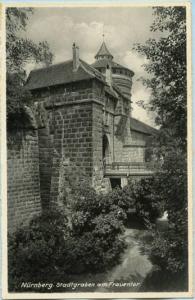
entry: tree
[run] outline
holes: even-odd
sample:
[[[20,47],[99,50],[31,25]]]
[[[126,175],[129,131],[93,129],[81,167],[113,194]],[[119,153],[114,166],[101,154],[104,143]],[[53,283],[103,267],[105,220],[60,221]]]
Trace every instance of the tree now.
[[[24,85],[26,78],[26,70],[25,70],[27,63],[34,61],[35,62],[42,62],[47,65],[51,64],[54,55],[50,52],[48,43],[46,41],[40,42],[36,44],[31,40],[23,36],[30,16],[33,12],[33,8],[16,8],[7,8],[6,13],[6,51],[7,83],[7,104],[8,126],[8,131],[10,127],[15,128],[18,126],[21,126],[21,121],[25,119],[21,118],[21,114],[24,117],[24,103],[30,99],[30,93],[24,89]]]
[[[145,45],[136,44],[136,49],[139,53],[145,55],[150,62],[144,66],[151,78],[146,79],[142,79],[145,86],[151,89],[152,92],[149,107],[150,110],[156,111],[157,114],[156,123],[161,126],[161,132],[170,138],[174,137],[179,143],[185,145],[186,143],[187,121],[187,87],[186,64],[186,11],[185,7],[159,7],[154,9],[154,13],[155,19],[150,31],[162,33],[162,37],[158,39],[149,39]]]
[[[137,44],[135,47],[139,53],[146,56],[148,63],[144,66],[149,76],[148,78],[142,78],[143,84],[151,90],[151,96],[148,108],[157,113],[156,123],[160,126],[159,134],[155,144],[158,150],[158,156],[163,158],[156,175],[158,183],[152,189],[153,198],[160,199],[164,204],[165,209],[168,213],[169,229],[166,235],[157,233],[152,248],[152,256],[156,258],[156,262],[161,266],[161,268],[174,274],[184,274],[187,269],[187,183],[187,156],[186,152],[187,140],[187,77],[186,54],[186,11],[185,7],[159,7],[154,9],[154,21],[151,27],[151,31],[161,33],[161,38],[149,39],[145,45]]]

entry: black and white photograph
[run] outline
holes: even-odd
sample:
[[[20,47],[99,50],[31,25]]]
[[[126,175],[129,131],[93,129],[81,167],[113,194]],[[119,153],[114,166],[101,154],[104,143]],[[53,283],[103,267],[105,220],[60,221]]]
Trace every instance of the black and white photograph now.
[[[6,174],[7,190],[4,201],[6,224],[6,253],[4,269],[4,299],[38,298],[80,298],[80,294],[98,298],[104,297],[113,298],[147,297],[152,293],[156,298],[192,296],[192,286],[191,224],[192,219],[191,140],[191,47],[190,8],[189,3],[165,5],[156,0],[156,5],[116,4],[112,3],[91,5],[87,4],[58,5],[50,4],[31,5],[31,3],[8,5],[4,7],[5,22],[6,108]]]

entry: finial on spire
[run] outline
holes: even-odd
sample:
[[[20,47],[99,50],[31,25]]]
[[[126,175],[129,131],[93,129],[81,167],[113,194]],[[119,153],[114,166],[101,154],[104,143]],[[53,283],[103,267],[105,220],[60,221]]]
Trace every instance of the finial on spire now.
[[[103,25],[103,33],[102,35],[103,39],[103,43],[104,41],[105,34],[104,27],[104,22]]]

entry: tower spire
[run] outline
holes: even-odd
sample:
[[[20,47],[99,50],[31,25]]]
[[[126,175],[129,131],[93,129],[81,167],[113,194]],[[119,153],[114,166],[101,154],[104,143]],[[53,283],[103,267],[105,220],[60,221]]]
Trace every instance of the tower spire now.
[[[112,60],[113,58],[113,56],[109,51],[106,45],[104,39],[105,35],[104,33],[102,34],[103,40],[102,44],[99,50],[95,56],[95,59],[100,60],[98,59],[103,59]]]

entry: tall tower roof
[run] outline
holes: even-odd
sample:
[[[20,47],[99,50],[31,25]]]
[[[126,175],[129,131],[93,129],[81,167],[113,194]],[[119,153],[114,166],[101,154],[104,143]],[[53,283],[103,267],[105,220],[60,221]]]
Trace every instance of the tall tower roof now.
[[[103,42],[99,50],[95,56],[95,59],[106,59],[104,58],[111,60],[113,59],[113,57],[111,53],[109,51],[104,41]]]

